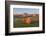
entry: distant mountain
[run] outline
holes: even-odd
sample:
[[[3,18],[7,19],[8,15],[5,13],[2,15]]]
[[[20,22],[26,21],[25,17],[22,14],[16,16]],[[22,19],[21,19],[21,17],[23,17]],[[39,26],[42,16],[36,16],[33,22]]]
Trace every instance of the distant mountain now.
[[[31,17],[39,16],[39,14],[29,14],[26,13],[22,14],[14,14],[14,17],[22,17],[23,19],[24,16]]]

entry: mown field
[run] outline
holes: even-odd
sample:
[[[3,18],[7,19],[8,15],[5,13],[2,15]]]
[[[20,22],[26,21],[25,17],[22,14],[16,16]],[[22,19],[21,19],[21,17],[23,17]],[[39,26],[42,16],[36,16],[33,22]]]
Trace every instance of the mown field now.
[[[24,18],[14,18],[14,27],[38,27],[39,25],[39,20],[36,20],[35,18],[33,19],[32,17],[32,23],[30,24],[23,24],[25,23],[21,20]]]

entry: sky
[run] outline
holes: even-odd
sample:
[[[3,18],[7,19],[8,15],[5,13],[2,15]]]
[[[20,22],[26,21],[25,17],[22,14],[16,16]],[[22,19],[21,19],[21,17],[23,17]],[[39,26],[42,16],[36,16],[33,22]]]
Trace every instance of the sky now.
[[[14,8],[13,10],[14,14],[21,14],[25,13],[32,14],[38,14],[39,13],[39,9],[33,8]]]

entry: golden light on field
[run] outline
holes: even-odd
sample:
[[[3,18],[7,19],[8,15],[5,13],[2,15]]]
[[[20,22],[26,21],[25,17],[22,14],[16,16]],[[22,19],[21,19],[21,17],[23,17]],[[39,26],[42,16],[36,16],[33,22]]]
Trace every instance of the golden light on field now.
[[[32,22],[31,18],[27,17],[25,17],[24,19],[23,17],[23,21],[26,25],[27,24],[33,23]]]

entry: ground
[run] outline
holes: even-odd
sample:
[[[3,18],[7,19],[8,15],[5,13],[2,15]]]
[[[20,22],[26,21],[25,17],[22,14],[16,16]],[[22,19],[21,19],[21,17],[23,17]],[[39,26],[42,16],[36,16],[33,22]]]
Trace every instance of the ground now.
[[[37,21],[32,19],[32,23],[29,24],[25,23],[27,24],[23,23],[22,19],[24,18],[14,18],[14,27],[38,27],[39,25],[39,20],[37,20]]]

